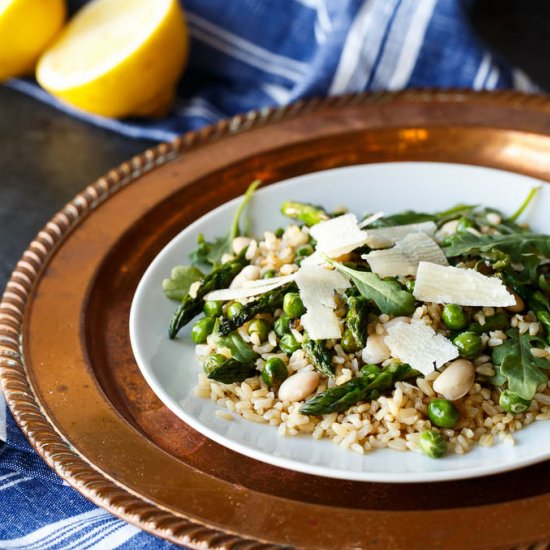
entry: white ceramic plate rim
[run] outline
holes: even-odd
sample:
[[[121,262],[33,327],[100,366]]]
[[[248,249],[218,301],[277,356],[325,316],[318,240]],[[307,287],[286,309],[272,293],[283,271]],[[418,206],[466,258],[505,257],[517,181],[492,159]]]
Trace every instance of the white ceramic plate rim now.
[[[500,473],[531,465],[550,458],[550,444],[546,449],[504,464],[493,462],[473,469],[454,468],[409,472],[381,472],[349,470],[306,463],[293,459],[272,455],[249,445],[245,445],[213,430],[192,414],[186,411],[178,401],[172,397],[155,375],[140,337],[141,324],[140,309],[149,284],[151,275],[168,254],[180,246],[181,240],[197,229],[213,222],[224,209],[230,208],[239,202],[240,198],[236,198],[214,209],[191,224],[166,245],[147,269],[138,286],[132,303],[130,315],[130,335],[132,348],[138,365],[145,379],[153,391],[170,410],[191,427],[212,440],[234,451],[263,462],[308,474],[347,480],[362,481],[412,483],[423,482],[446,481],[471,478]],[[379,167],[390,170],[394,167],[415,169],[439,167],[445,170],[468,170],[488,172],[504,177],[512,178],[522,184],[525,189],[542,182],[528,177],[492,169],[464,165],[440,163],[410,162],[361,165],[330,170],[293,178],[258,191],[257,197],[306,180],[314,180],[326,175],[334,174],[339,176],[351,171]],[[399,455],[412,454],[385,449],[372,451],[375,453],[391,453]],[[333,444],[335,450],[345,453],[352,453]],[[307,436],[300,437],[307,437],[313,446],[320,443]],[[261,426],[268,430],[277,430],[266,424]],[[434,459],[424,458],[428,467]],[[491,451],[498,453],[498,446],[490,447]],[[451,197],[448,206],[457,203]],[[533,426],[528,426],[518,433],[524,432]],[[248,423],[241,417],[236,419]],[[492,205],[498,206],[494,200]],[[289,442],[296,438],[288,438]],[[224,410],[218,405],[218,410]]]

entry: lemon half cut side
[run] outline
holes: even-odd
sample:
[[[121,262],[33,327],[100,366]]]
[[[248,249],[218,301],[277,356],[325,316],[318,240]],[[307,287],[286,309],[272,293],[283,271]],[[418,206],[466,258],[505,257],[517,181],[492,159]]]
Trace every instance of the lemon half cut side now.
[[[50,93],[73,106],[89,112],[108,117],[143,116],[162,116],[168,111],[174,98],[176,85],[186,63],[188,52],[188,36],[183,12],[177,0],[93,0],[78,12],[51,46],[40,59],[37,68],[37,80]]]
[[[66,14],[65,0],[0,0],[0,80],[32,73],[39,57],[62,27]]]

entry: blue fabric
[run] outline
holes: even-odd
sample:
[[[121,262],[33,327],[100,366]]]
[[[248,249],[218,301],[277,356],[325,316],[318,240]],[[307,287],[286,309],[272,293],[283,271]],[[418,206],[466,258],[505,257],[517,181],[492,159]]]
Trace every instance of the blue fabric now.
[[[130,137],[167,140],[187,131],[235,114],[262,107],[285,104],[304,97],[333,95],[364,90],[395,89],[410,87],[451,87],[495,90],[505,88],[536,89],[522,73],[510,67],[485,48],[469,26],[465,11],[466,1],[449,0],[184,0],[192,40],[189,66],[179,86],[178,98],[170,115],[161,120],[111,120],[78,112],[59,103],[30,80],[13,80],[9,85],[86,121]],[[164,548],[170,545],[98,509],[59,479],[30,448],[0,399],[0,440],[7,441],[0,449],[0,548]],[[73,11],[86,2],[73,2],[70,7]]]

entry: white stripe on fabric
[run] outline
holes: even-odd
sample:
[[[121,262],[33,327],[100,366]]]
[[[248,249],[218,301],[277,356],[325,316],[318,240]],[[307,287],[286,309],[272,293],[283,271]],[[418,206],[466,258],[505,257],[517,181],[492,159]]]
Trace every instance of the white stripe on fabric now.
[[[528,92],[532,92],[538,90],[538,87],[534,85],[530,79],[523,71],[519,69],[515,69],[512,73],[513,83],[514,88],[520,91]]]
[[[393,73],[389,78],[383,77],[388,89],[392,90],[401,89],[407,85],[415,66],[427,29],[432,17],[437,1],[438,0],[423,0],[416,4],[416,11],[409,23],[407,32],[401,46],[401,52]],[[396,28],[401,29],[401,24]],[[381,68],[385,64],[381,62]]]
[[[12,473],[1,476],[0,477],[0,481],[11,478],[15,476],[19,475],[18,472],[12,472]]]
[[[324,43],[327,38],[327,34],[331,31],[333,26],[326,6],[324,0],[295,0],[297,3],[316,11],[317,17],[314,29],[316,39],[318,43]]]
[[[287,103],[290,95],[291,91],[284,87],[273,84],[265,83],[260,88],[275,101],[279,104],[282,105]]]
[[[290,58],[273,53],[233,34],[192,13],[187,12],[187,19],[190,25],[190,35],[208,44],[217,49],[251,65],[292,80],[301,80],[308,73],[308,65]]]
[[[82,525],[86,526],[103,520],[107,517],[112,517],[105,511],[101,509],[95,509],[45,526],[31,533],[19,538],[15,539],[0,540],[0,548],[7,549],[25,549],[32,550],[42,548],[46,549],[64,539],[71,533],[79,529]]]
[[[495,88],[496,84],[497,84],[500,73],[498,66],[495,65],[491,71],[488,77],[485,85],[484,88],[487,89],[491,90]]]
[[[113,548],[103,543],[104,539],[124,525],[123,521],[115,517],[110,517],[101,524],[97,525],[92,528],[87,530],[79,535],[76,539],[70,541],[69,545],[64,545],[63,550],[74,550],[72,549],[82,550],[91,548],[95,546],[99,543],[101,548]]]
[[[116,530],[98,542],[92,545],[87,547],[90,550],[98,550],[113,549],[117,548],[142,531],[140,529],[132,525],[119,521],[123,525],[117,526]]]
[[[100,536],[109,534],[113,529],[112,524],[121,521],[106,513],[101,515],[92,519],[86,519],[67,527],[58,532],[47,537],[48,540],[39,541],[32,546],[32,550],[44,550],[53,546],[58,548],[61,541],[63,544],[63,550],[67,550],[70,548],[83,548],[84,543],[88,541],[92,535],[94,542],[98,536],[94,534],[99,530]]]
[[[482,60],[479,67],[472,86],[474,90],[481,90],[490,70],[491,66],[491,57],[490,53],[486,52],[483,56]]]
[[[217,109],[206,100],[200,97],[195,97],[188,101],[178,101],[176,107],[177,115],[190,116],[197,116],[209,119],[209,120],[214,121],[224,118],[227,116]]]
[[[17,479],[0,486],[0,491],[2,491],[23,482],[33,479],[32,477],[22,477],[24,478]]]
[[[6,442],[7,438],[7,411],[6,413],[7,406],[3,394],[0,393],[0,441]]]
[[[379,51],[382,46],[386,29],[391,20],[397,5],[397,0],[364,0],[364,1],[352,24],[345,42],[337,69],[329,91],[330,95],[362,90],[368,81]]]

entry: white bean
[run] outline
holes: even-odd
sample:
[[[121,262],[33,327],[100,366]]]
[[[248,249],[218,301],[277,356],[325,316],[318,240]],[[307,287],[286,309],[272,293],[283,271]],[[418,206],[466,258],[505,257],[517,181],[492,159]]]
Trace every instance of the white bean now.
[[[384,341],[385,335],[375,334],[368,337],[366,346],[362,352],[362,358],[365,363],[370,363],[377,364],[381,363],[390,357],[390,350]]]
[[[249,238],[241,236],[234,238],[232,244],[233,253],[238,254],[245,248],[250,244],[251,240],[250,238]]]
[[[313,371],[301,371],[287,378],[281,385],[278,392],[278,398],[283,401],[292,402],[300,401],[314,392],[318,385],[320,380],[318,372]]]
[[[459,399],[468,393],[474,384],[475,374],[475,370],[474,366],[470,361],[463,359],[459,359],[450,363],[434,382],[433,387],[434,391],[451,401]]]

